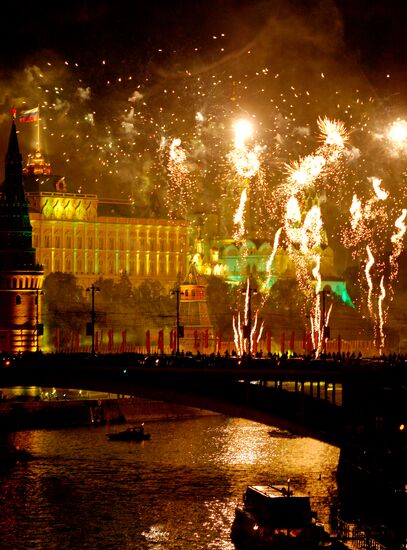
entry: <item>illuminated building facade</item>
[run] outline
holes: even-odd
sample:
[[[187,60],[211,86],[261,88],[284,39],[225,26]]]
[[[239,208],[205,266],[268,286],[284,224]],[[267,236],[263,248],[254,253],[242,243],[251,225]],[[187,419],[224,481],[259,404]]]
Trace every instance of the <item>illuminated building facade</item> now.
[[[14,120],[11,129],[8,147],[5,162],[5,178],[0,188],[0,306],[1,310],[0,323],[0,350],[13,353],[38,350],[39,343],[41,312],[41,292],[43,280],[43,272],[42,267],[36,259],[36,251],[32,244],[32,228],[29,215],[29,204],[24,191],[23,180],[22,159],[19,148]]]
[[[273,243],[262,239],[247,239],[239,245],[232,239],[221,239],[214,241],[210,247],[205,245],[203,240],[199,235],[195,242],[195,253],[193,257],[193,261],[199,273],[206,275],[215,275],[220,277],[232,284],[244,283],[249,276],[268,282],[268,288],[272,286],[280,279],[296,279],[296,270],[293,259],[283,246],[278,247],[273,260],[271,276],[267,267],[268,262],[273,250]],[[320,269],[322,280],[322,287],[328,286],[334,294],[341,298],[344,303],[354,307],[346,289],[346,282],[337,275],[334,266],[334,250],[327,245],[315,247],[314,251],[321,259]]]
[[[37,165],[37,174],[25,177],[25,185],[30,206],[30,215],[33,231],[33,242],[36,247],[39,261],[44,265],[45,275],[54,272],[70,273],[76,276],[80,286],[87,287],[100,277],[117,280],[125,272],[134,287],[148,279],[158,281],[168,290],[179,277],[185,274],[187,262],[187,222],[183,220],[172,220],[139,217],[131,203],[124,200],[102,199],[95,194],[69,193],[64,178],[38,173]]]

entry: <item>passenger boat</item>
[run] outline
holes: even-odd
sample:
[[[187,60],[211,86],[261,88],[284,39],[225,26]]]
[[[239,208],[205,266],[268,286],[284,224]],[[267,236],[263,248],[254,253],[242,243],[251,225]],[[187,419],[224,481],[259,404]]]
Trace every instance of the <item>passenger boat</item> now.
[[[137,426],[129,427],[125,430],[119,432],[111,433],[107,434],[108,439],[112,441],[141,441],[150,439],[150,434],[144,432],[144,425],[142,424]]]
[[[301,494],[293,494],[288,483],[288,487],[279,485],[273,486],[248,486],[242,504],[237,506],[231,532],[231,538],[237,549],[257,550],[294,549],[317,549],[323,546],[330,546],[330,539],[322,524],[317,521],[316,514],[311,509],[309,496]]]

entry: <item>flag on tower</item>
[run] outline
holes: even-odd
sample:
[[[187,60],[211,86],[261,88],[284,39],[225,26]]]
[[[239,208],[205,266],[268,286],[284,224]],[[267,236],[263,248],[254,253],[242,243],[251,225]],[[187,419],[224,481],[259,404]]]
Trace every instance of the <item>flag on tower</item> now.
[[[32,122],[36,122],[38,121],[39,113],[39,108],[37,107],[32,109],[20,112],[19,118],[19,122],[24,123]]]

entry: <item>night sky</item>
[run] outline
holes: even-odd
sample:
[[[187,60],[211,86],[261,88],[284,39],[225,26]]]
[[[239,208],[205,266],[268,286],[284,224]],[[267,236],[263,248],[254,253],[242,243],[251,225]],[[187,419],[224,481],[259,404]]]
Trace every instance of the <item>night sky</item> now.
[[[341,229],[343,204],[347,211],[355,189],[368,196],[368,178],[377,177],[386,180],[398,206],[404,199],[404,149],[392,150],[386,140],[386,129],[394,120],[407,118],[405,65],[407,42],[404,38],[407,5],[404,1],[296,0],[116,1],[74,1],[49,4],[20,3],[17,15],[14,3],[2,4],[3,26],[0,53],[1,131],[3,150],[8,134],[10,106],[15,105],[18,111],[41,105],[41,147],[56,173],[66,176],[71,189],[131,199],[148,214],[155,209],[185,216],[202,211],[209,217],[216,210],[225,220],[225,231],[229,231],[227,216],[235,199],[236,177],[228,156],[233,148],[232,124],[239,117],[249,117],[256,125],[255,139],[261,151],[262,178],[253,193],[253,205],[257,194],[257,219],[279,221],[279,191],[286,183],[287,167],[314,152],[319,144],[318,117],[342,121],[348,133],[347,161],[324,181],[323,199],[332,189],[336,192],[334,207],[328,212],[333,239]],[[35,147],[34,125],[19,124],[19,138],[24,157]],[[176,165],[169,160],[171,144],[180,139],[178,152],[184,163]]]
[[[205,0],[174,0],[128,1],[118,0],[114,2],[73,0],[54,3],[40,2],[34,7],[31,2],[20,2],[18,13],[14,2],[2,3],[2,46],[0,54],[2,66],[10,68],[24,64],[32,54],[45,49],[56,51],[63,57],[76,57],[90,66],[95,60],[95,56],[113,56],[118,63],[124,63],[128,56],[137,55],[144,64],[158,47],[171,50],[196,45],[207,52],[211,49],[208,39],[214,34],[227,33],[230,46],[243,45],[256,35],[270,16],[284,19],[288,14],[310,20],[320,11],[328,14],[327,27],[340,27],[343,38],[343,49],[350,57],[354,57],[373,84],[379,87],[383,85],[383,77],[390,71],[397,71],[398,75],[392,75],[399,81],[400,72],[404,73],[407,47],[404,35],[406,26],[407,4],[402,0],[338,0],[334,1],[296,0]]]

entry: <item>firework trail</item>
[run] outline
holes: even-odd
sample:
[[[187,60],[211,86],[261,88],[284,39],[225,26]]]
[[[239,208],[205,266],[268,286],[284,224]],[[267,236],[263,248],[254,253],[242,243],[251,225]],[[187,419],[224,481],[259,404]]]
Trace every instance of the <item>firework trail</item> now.
[[[374,258],[370,249],[369,245],[365,248],[368,256],[368,260],[365,267],[365,274],[368,286],[368,291],[367,304],[370,315],[372,319],[374,319],[372,299],[373,285],[372,279],[370,273],[370,271],[375,262]]]
[[[380,294],[378,300],[378,321],[379,325],[378,329],[379,339],[379,346],[380,354],[382,355],[384,348],[385,338],[384,331],[383,327],[385,322],[385,313],[383,310],[383,302],[386,295],[386,292],[384,284],[384,276],[382,276],[380,283]]]
[[[236,241],[241,241],[246,232],[245,223],[245,211],[250,191],[250,180],[258,173],[260,166],[259,155],[262,149],[257,145],[250,150],[245,142],[253,135],[253,125],[247,120],[241,119],[236,122],[234,126],[234,149],[228,154],[228,158],[233,166],[243,188],[241,194],[239,206],[234,215],[234,223],[237,227],[232,235]]]
[[[234,236],[235,240],[240,241],[245,234],[245,226],[244,219],[245,207],[247,200],[247,188],[244,188],[241,195],[240,200],[239,206],[237,210],[234,215],[234,223],[237,228],[235,229]]]
[[[258,321],[258,312],[255,312],[253,320],[252,321],[251,300],[251,296],[253,291],[250,287],[250,280],[248,277],[245,294],[244,315],[243,324],[241,321],[240,311],[238,314],[237,319],[233,315],[233,329],[235,346],[238,354],[241,355],[245,352],[251,352],[254,348],[254,344],[260,340],[264,327],[264,322],[260,325],[259,333],[256,335]]]
[[[238,312],[237,321],[236,320],[235,316],[233,316],[232,322],[233,326],[234,342],[236,350],[238,355],[241,356],[244,350],[244,342],[242,326],[240,316],[240,312]]]
[[[269,286],[272,274],[272,267],[276,253],[278,249],[279,241],[281,233],[283,229],[282,227],[277,230],[274,238],[274,242],[272,251],[266,265],[267,279],[263,282],[262,287],[262,298],[261,307],[263,306],[267,297],[265,293]]]
[[[321,315],[321,300],[320,296],[322,284],[321,276],[320,271],[320,257],[321,256],[317,255],[313,257],[315,261],[315,266],[312,270],[312,274],[316,282],[315,289],[315,299],[313,308],[311,308],[312,315],[311,316],[311,327],[313,346],[317,351],[317,357],[321,351],[322,340],[321,335],[321,326],[322,322]]]
[[[379,200],[385,200],[388,198],[388,194],[386,191],[382,190],[380,186],[381,186],[382,180],[378,178],[374,177],[372,179],[371,177],[373,187],[377,198]]]
[[[391,240],[393,247],[389,260],[391,270],[390,275],[390,283],[394,283],[397,279],[398,271],[398,259],[403,249],[403,240],[406,230],[406,226],[405,221],[407,213],[407,209],[403,209],[402,213],[396,221],[395,226],[399,231],[391,236]],[[394,292],[393,287],[391,284],[390,289],[392,299]]]

